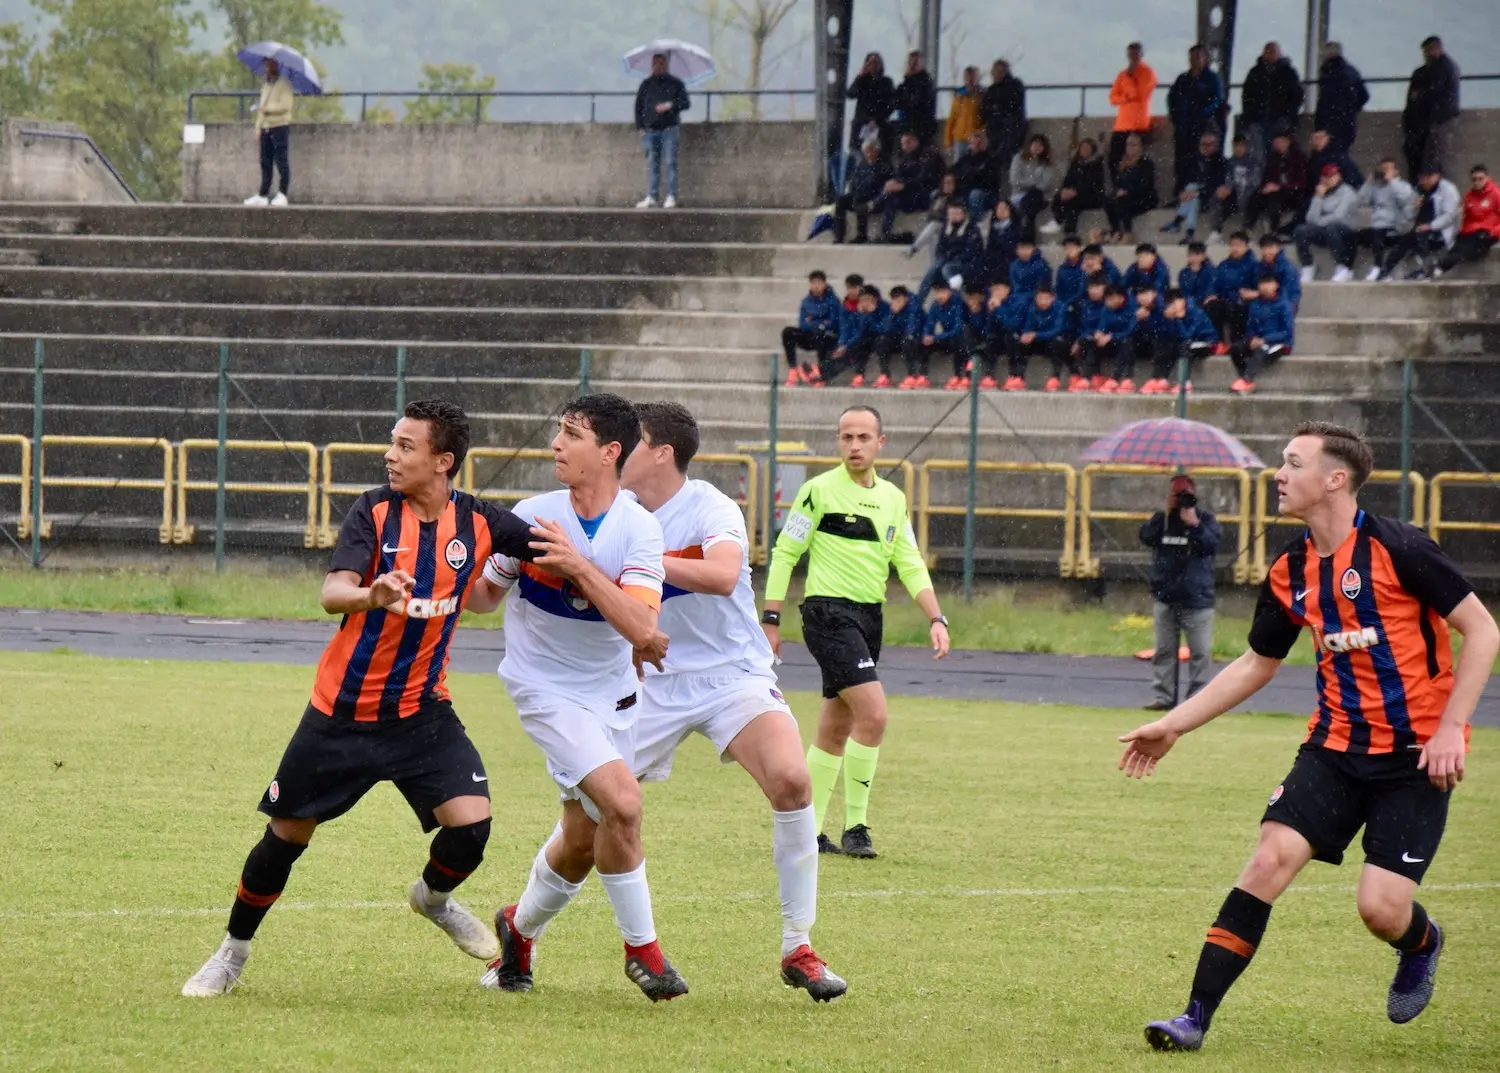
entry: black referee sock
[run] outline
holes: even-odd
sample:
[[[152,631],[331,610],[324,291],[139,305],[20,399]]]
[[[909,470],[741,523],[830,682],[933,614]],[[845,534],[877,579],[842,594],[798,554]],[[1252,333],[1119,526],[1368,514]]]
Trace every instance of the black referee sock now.
[[[1205,940],[1195,975],[1190,998],[1200,1005],[1202,1025],[1206,1029],[1219,1005],[1230,988],[1249,964],[1265,932],[1272,906],[1238,887],[1231,890]]]
[[[294,864],[307,847],[275,836],[269,823],[261,840],[249,853],[242,872],[236,897],[229,917],[228,932],[233,939],[248,940],[252,938],[270,908],[282,894]]]
[[[430,891],[438,893],[449,893],[478,868],[482,862],[491,826],[491,819],[486,819],[477,823],[456,827],[444,827],[435,836],[431,844],[429,861],[421,877]]]
[[[1420,903],[1413,902],[1411,923],[1406,931],[1400,938],[1390,941],[1389,945],[1400,952],[1408,954],[1421,952],[1430,942],[1430,924],[1427,912]]]

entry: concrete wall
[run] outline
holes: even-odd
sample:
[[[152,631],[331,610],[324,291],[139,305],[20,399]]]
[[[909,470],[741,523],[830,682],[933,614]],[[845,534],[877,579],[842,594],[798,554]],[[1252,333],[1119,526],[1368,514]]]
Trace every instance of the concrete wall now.
[[[83,132],[71,123],[31,119],[9,119],[3,123],[3,140],[0,144],[0,201],[28,202],[131,203],[133,199],[126,188],[88,143],[80,140],[29,136],[22,131],[50,131],[77,135]]]
[[[299,204],[475,206],[492,205],[633,206],[643,196],[644,164],[639,132],[623,124],[503,124],[499,123],[367,124],[296,124],[291,135],[292,200]],[[813,128],[806,122],[729,123],[689,124],[681,128],[679,193],[684,205],[699,207],[806,207],[814,201],[815,183],[809,156]],[[209,124],[202,145],[184,145],[183,202],[236,202],[255,192],[259,181],[258,144],[246,125]]]

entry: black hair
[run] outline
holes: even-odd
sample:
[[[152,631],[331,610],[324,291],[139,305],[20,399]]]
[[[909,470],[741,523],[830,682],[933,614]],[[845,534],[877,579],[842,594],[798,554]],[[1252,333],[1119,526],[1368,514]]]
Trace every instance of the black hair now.
[[[1013,289],[1012,283],[1008,277],[1000,276],[990,282],[989,287],[992,289],[997,286],[1003,286],[1009,289]]]
[[[1076,245],[1082,245],[1082,240],[1077,234],[1069,234],[1064,237],[1063,242],[1063,246]]]
[[[1180,289],[1174,288],[1169,288],[1163,296],[1163,305],[1169,305],[1174,302],[1180,300],[1185,300],[1186,296]]]
[[[1248,245],[1250,242],[1250,237],[1246,231],[1239,230],[1231,233],[1228,237],[1230,242],[1237,240],[1241,241]]]
[[[809,282],[817,280],[827,281],[827,273],[820,269],[810,271],[808,278]]]
[[[409,402],[402,413],[405,418],[427,422],[430,448],[435,454],[452,453],[455,460],[448,470],[450,480],[459,473],[468,452],[471,440],[470,423],[463,409],[456,404],[443,399],[433,398]]]
[[[1055,292],[1052,286],[1044,282],[1039,285],[1033,294],[1036,295],[1044,294],[1055,296]]]
[[[1091,243],[1082,249],[1082,256],[1099,256],[1104,257],[1104,250],[1102,245],[1095,243]]]
[[[1281,245],[1281,240],[1279,236],[1274,233],[1269,232],[1262,235],[1258,243],[1261,248],[1265,248],[1271,246],[1277,246]]]
[[[1136,284],[1132,292],[1137,295],[1145,293],[1156,293],[1158,289],[1155,284],[1148,280]]]
[[[1117,296],[1123,299],[1125,296],[1125,291],[1123,287],[1111,284],[1107,287],[1105,297],[1106,299],[1110,297]]]
[[[585,420],[600,447],[613,442],[620,444],[621,452],[616,461],[617,475],[640,439],[640,422],[634,406],[621,396],[610,393],[594,393],[575,398],[563,407],[562,418],[577,417]]]
[[[1269,281],[1278,285],[1280,281],[1274,270],[1268,268],[1260,273],[1258,277],[1257,284],[1264,283]]]
[[[1235,134],[1231,140],[1231,145],[1242,144],[1249,145],[1249,140],[1247,136],[1242,134]]]
[[[1435,46],[1442,47],[1442,42],[1439,36],[1433,35],[1423,40],[1420,47],[1425,49],[1431,46]]]
[[[940,275],[938,279],[934,281],[932,288],[934,291],[939,290],[951,291],[951,285],[947,278]]]
[[[859,297],[874,297],[877,301],[881,300],[881,293],[878,287],[870,284],[866,284],[860,288]]]
[[[1483,163],[1477,163],[1472,165],[1470,171],[1471,176],[1476,173],[1482,172],[1489,175],[1489,168]]]
[[[846,288],[853,287],[862,287],[865,282],[864,276],[857,274],[851,274],[846,276],[844,281]]]
[[[1089,275],[1086,280],[1086,286],[1091,287],[1096,285],[1107,287],[1109,286],[1109,280],[1106,274],[1102,272],[1097,272]]]
[[[643,437],[649,437],[651,446],[667,445],[673,448],[675,465],[679,472],[685,474],[700,445],[700,435],[697,423],[689,410],[678,402],[658,401],[636,404],[635,410]]]
[[[1206,255],[1207,251],[1206,244],[1200,241],[1193,241],[1187,244],[1187,254],[1202,254]]]
[[[1035,238],[1023,234],[1018,238],[1017,247],[1024,246],[1036,246]]]
[[[899,297],[905,297],[909,298],[911,294],[910,290],[906,286],[898,284],[891,289],[888,296],[892,299]]]
[[[963,293],[967,296],[977,296],[981,297],[985,296],[987,292],[983,284],[976,281],[966,281],[963,287]]]
[[[1137,245],[1135,252],[1137,256],[1148,253],[1154,255],[1158,252],[1156,246],[1150,243],[1143,242]]]

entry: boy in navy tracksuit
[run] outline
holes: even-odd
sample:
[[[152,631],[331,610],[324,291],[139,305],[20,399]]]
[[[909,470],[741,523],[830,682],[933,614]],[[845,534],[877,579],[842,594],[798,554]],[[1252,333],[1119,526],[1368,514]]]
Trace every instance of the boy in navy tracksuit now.
[[[1070,312],[1085,295],[1087,274],[1083,264],[1080,239],[1075,235],[1067,235],[1063,241],[1064,259],[1056,269],[1054,288],[1057,303]]]
[[[1051,285],[1052,279],[1050,265],[1036,248],[1034,241],[1023,236],[1017,244],[1016,258],[1010,265],[1010,280],[1013,293],[1029,297],[1044,283]]]
[[[991,286],[989,298],[986,305],[990,320],[986,349],[982,356],[983,376],[980,386],[982,390],[994,390],[1000,386],[996,378],[1001,355],[1009,357],[1016,337],[1023,330],[1030,300],[1025,296],[1015,294],[1008,280],[996,280]]]
[[[965,350],[968,357],[963,370],[956,370],[954,378],[945,386],[952,390],[966,390],[970,384],[975,355],[983,355],[989,348],[992,324],[987,305],[987,293],[985,287],[977,281],[967,281],[963,287],[963,300],[965,308]]]
[[[910,378],[918,366],[917,348],[920,344],[922,312],[913,300],[909,290],[905,286],[897,285],[891,289],[889,303],[885,315],[877,320],[877,339],[875,352],[881,371],[873,386],[877,388],[892,388],[891,370],[893,357],[899,353],[903,358]]]
[[[1044,355],[1051,359],[1051,374],[1045,385],[1046,392],[1057,392],[1061,387],[1061,377],[1064,369],[1070,367],[1069,344],[1066,335],[1066,310],[1056,299],[1052,286],[1045,284],[1038,287],[1026,312],[1021,332],[1015,336],[1010,353],[1009,376],[1004,385],[1005,391],[1024,391],[1026,387],[1025,377],[1027,364],[1033,355]]]
[[[1205,306],[1217,300],[1217,282],[1214,263],[1208,258],[1205,243],[1194,241],[1187,245],[1187,265],[1178,272],[1178,289],[1192,302],[1200,306]]]
[[[1134,293],[1141,284],[1150,284],[1158,294],[1164,293],[1170,286],[1169,272],[1165,265],[1159,258],[1156,247],[1148,242],[1137,245],[1135,262],[1125,271],[1123,285],[1128,295]]]
[[[1104,310],[1100,316],[1094,333],[1086,342],[1090,370],[1106,377],[1097,390],[1106,394],[1117,393],[1124,385],[1129,385],[1127,393],[1134,393],[1133,373],[1134,353],[1130,338],[1136,328],[1137,320],[1134,309],[1127,306],[1125,293],[1122,288],[1112,286],[1106,290]]]
[[[1280,285],[1274,270],[1268,267],[1258,281],[1258,298],[1249,304],[1245,338],[1232,349],[1231,355],[1239,376],[1231,386],[1231,392],[1240,395],[1248,395],[1256,391],[1256,378],[1267,366],[1290,353],[1294,342],[1294,313],[1291,303],[1279,295]]]
[[[829,362],[824,368],[824,383],[831,383],[845,367],[853,371],[850,387],[863,387],[865,382],[865,370],[871,357],[877,355],[884,335],[888,332],[891,315],[890,307],[883,299],[878,288],[870,285],[861,286],[856,311],[845,313],[838,347],[832,352]]]
[[[940,277],[933,285],[933,300],[925,315],[916,376],[909,376],[901,385],[902,389],[925,388],[930,386],[929,371],[933,354],[945,354],[951,357],[956,378],[967,366],[968,358],[965,344],[966,308],[963,302],[956,298],[948,280]]]
[[[1102,386],[1106,378],[1091,366],[1092,342],[1106,308],[1105,299],[1109,284],[1104,272],[1096,272],[1087,279],[1085,297],[1075,306],[1070,351],[1073,365],[1081,373],[1070,381],[1069,392],[1081,392]]]
[[[1216,266],[1215,275],[1218,300],[1204,307],[1220,333],[1221,346],[1219,352],[1223,352],[1244,336],[1247,303],[1258,295],[1259,264],[1249,251],[1249,235],[1243,231],[1236,231],[1229,236],[1229,255]]]
[[[821,377],[821,365],[838,343],[843,310],[837,297],[829,290],[826,274],[819,269],[809,273],[809,293],[801,300],[797,325],[786,327],[782,333],[782,344],[789,369],[786,386],[794,386],[799,383],[816,383]],[[797,355],[798,350],[815,352],[818,357],[818,365],[798,364]]]
[[[1112,286],[1123,286],[1123,277],[1119,269],[1100,245],[1091,244],[1083,248],[1081,259],[1086,277],[1102,272],[1105,276],[1108,284]]]
[[[1160,293],[1152,282],[1142,282],[1137,285],[1134,293],[1136,326],[1131,338],[1132,365],[1144,359],[1153,371],[1160,365],[1169,365],[1175,352],[1175,331],[1165,319]],[[1132,393],[1135,389],[1134,381],[1122,378],[1116,392],[1123,394]],[[1144,394],[1147,387],[1152,387],[1151,394],[1161,393],[1154,387],[1155,379],[1153,375],[1142,388]]]
[[[1218,342],[1217,330],[1204,310],[1178,289],[1165,294],[1163,314],[1172,333],[1172,347],[1164,353],[1165,361],[1159,361],[1154,368],[1152,381],[1142,388],[1142,393],[1165,393],[1176,394],[1181,389],[1191,390],[1191,371],[1195,362],[1200,362],[1213,353]],[[1183,359],[1187,360],[1187,375],[1179,386],[1168,382],[1174,364],[1180,370]]]
[[[1260,254],[1260,275],[1268,268],[1274,271],[1278,281],[1280,297],[1289,303],[1294,313],[1300,305],[1301,289],[1300,271],[1285,254],[1279,237],[1272,233],[1267,233],[1259,240]]]

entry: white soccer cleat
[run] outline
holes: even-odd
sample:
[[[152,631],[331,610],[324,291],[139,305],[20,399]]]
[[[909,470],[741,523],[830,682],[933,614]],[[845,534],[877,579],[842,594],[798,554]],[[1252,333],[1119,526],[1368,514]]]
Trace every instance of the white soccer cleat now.
[[[662,208],[667,209],[675,209],[677,206],[677,200],[675,196],[668,196],[662,204]]]
[[[245,199],[244,198],[243,205],[253,207],[266,207],[269,203],[268,198],[258,194]]]
[[[648,209],[657,207],[658,204],[655,198],[649,196],[644,198],[635,205],[636,209]]]
[[[181,993],[184,997],[197,998],[217,997],[228,993],[235,987],[244,968],[248,955],[248,941],[244,945],[245,949],[241,950],[235,940],[227,938],[219,949],[182,987]]]
[[[1351,269],[1340,264],[1335,270],[1331,278],[1333,283],[1342,283],[1350,281],[1353,277],[1353,273]]]
[[[285,193],[279,192],[270,200],[270,207],[284,207],[288,206],[289,202]]]
[[[1315,281],[1316,277],[1316,268],[1313,266],[1306,266],[1301,269],[1300,276],[1301,283],[1307,283]]]
[[[483,961],[493,961],[500,955],[500,941],[470,910],[450,898],[437,906],[429,905],[426,899],[427,887],[420,877],[410,888],[409,903],[414,912],[428,919],[448,935],[461,950],[470,956]]]
[[[1365,278],[1365,282],[1375,282],[1379,280],[1381,276],[1381,268],[1377,265],[1370,269]]]

